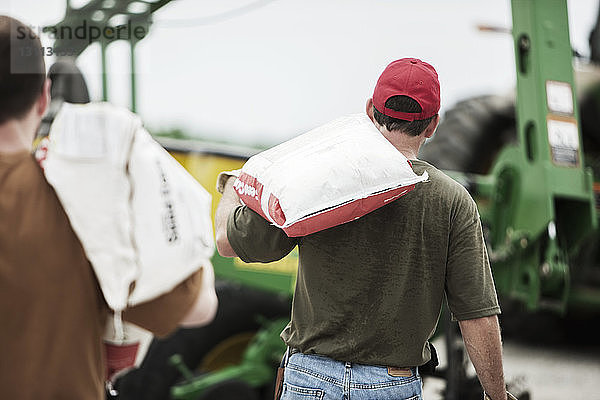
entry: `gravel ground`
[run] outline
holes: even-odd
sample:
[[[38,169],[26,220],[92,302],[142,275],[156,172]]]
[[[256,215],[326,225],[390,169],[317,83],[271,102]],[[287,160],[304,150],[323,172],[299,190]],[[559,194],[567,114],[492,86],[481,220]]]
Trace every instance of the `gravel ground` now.
[[[589,321],[587,340],[581,338],[577,341],[572,340],[550,340],[548,344],[539,340],[515,338],[505,338],[504,343],[504,369],[508,384],[512,384],[519,388],[524,388],[528,390],[532,400],[600,400],[600,342],[594,330],[594,321]],[[424,400],[443,400],[441,393],[446,385],[442,379],[428,378],[424,385]],[[445,363],[445,347],[443,339],[433,341],[440,355],[442,367]],[[538,331],[539,338],[543,337],[544,333]]]

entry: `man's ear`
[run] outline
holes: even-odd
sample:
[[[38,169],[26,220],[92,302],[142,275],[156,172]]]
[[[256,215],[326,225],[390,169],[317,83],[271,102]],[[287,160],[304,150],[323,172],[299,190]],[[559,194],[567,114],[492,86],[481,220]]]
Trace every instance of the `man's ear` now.
[[[366,113],[373,123],[375,123],[373,109],[373,102],[372,98],[370,98],[367,100],[366,107]]]
[[[429,138],[433,136],[434,133],[437,128],[440,118],[438,113],[430,122],[424,132],[425,136],[425,138]]]
[[[45,113],[50,103],[50,93],[51,81],[50,79],[46,79],[43,85],[42,92],[37,102],[36,111],[39,117],[42,117]]]

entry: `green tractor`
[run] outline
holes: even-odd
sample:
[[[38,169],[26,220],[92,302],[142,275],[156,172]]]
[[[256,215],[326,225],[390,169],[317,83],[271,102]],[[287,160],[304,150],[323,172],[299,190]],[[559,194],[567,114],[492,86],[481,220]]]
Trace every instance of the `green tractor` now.
[[[600,257],[597,246],[600,182],[600,126],[597,115],[600,108],[600,74],[593,66],[585,66],[586,72],[576,72],[577,84],[574,80],[572,51],[569,36],[566,0],[512,0],[512,7],[517,83],[515,96],[486,96],[465,100],[446,112],[433,140],[424,146],[420,158],[431,162],[467,187],[477,202],[487,238],[494,276],[504,312],[501,322],[505,331],[515,317],[543,312],[563,318],[578,316],[585,318],[600,314]],[[296,273],[297,255],[296,251],[274,264],[246,264],[238,260],[213,256],[220,307],[215,320],[206,327],[180,330],[167,339],[154,339],[143,364],[115,381],[118,399],[272,399],[276,367],[285,348],[278,335],[288,320]],[[163,138],[160,142],[209,190],[214,188],[217,172],[240,167],[257,149]],[[443,316],[437,334],[445,334],[447,367],[435,374],[446,379],[445,399],[481,398],[481,390],[475,379],[467,377],[464,351],[455,326]],[[129,0],[121,2],[119,13],[127,15],[131,22],[149,29],[152,13],[169,1],[153,2],[144,13],[127,14]],[[96,15],[102,1],[93,0],[80,10],[68,7],[65,19],[58,26]],[[600,62],[600,43],[595,29],[590,38],[593,62]],[[135,109],[134,52],[137,40],[131,40],[132,60],[132,109]],[[113,14],[104,9],[101,23],[107,23]],[[66,47],[82,49],[72,43],[56,43],[56,48]],[[101,42],[104,67],[107,42]],[[214,208],[220,196],[213,192]],[[55,85],[63,79],[58,73]],[[104,100],[107,93],[104,81]]]

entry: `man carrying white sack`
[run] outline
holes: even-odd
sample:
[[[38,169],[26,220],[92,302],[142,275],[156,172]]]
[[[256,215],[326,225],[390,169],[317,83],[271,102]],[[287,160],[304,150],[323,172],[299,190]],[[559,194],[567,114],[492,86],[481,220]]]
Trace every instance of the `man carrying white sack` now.
[[[299,238],[290,237],[241,203],[233,187],[235,179],[227,179],[216,216],[217,247],[220,254],[229,257],[239,256],[244,262],[270,262],[285,257],[297,244],[299,248],[299,264],[291,321],[281,334],[289,349],[280,399],[304,398],[309,395],[325,399],[422,399],[422,385],[418,367],[430,361],[431,353],[428,341],[435,330],[445,295],[454,318],[458,320],[468,352],[484,389],[492,400],[506,400],[502,363],[500,334],[497,316],[500,312],[476,205],[464,188],[431,165],[417,159],[420,147],[434,132],[439,121],[440,93],[437,74],[432,66],[418,59],[401,59],[390,64],[379,78],[372,99],[367,100],[366,113],[376,128],[395,148],[409,159],[416,174],[428,173],[430,180],[417,184],[412,192],[356,220]]]
[[[95,400],[104,399],[104,380],[106,371],[102,338],[109,311],[92,268],[59,200],[31,153],[32,142],[48,104],[50,82],[46,79],[40,41],[28,26],[12,18],[0,15],[0,314],[2,322],[0,328],[0,397],[8,399],[72,399]],[[203,280],[210,279],[199,270],[168,293],[124,311],[123,318],[162,336],[168,334],[181,324],[195,324],[206,319],[206,310],[196,307]]]

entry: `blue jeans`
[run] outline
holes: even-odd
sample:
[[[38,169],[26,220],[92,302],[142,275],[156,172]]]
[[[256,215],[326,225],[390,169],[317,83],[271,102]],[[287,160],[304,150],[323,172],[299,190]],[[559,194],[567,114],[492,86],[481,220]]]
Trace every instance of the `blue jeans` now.
[[[281,400],[309,400],[313,399],[330,400],[422,400],[422,382],[416,367],[412,369],[411,377],[397,377],[389,375],[386,367],[373,366],[341,362],[320,356],[295,353],[290,356],[285,370],[283,390]]]

